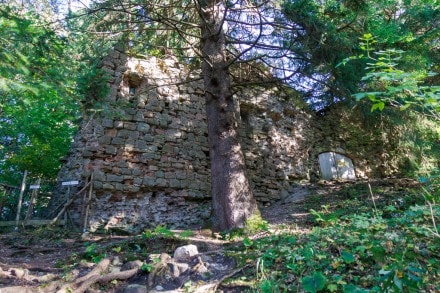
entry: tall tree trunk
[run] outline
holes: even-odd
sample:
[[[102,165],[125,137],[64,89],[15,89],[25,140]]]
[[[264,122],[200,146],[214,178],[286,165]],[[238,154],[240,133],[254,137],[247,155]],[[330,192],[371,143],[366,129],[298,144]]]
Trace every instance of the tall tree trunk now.
[[[223,1],[215,0],[206,0],[199,3],[203,3],[201,9],[201,31],[202,35],[201,46],[203,58],[202,72],[204,79],[208,128],[208,136],[210,148],[212,196],[214,217],[213,222],[214,228],[221,230],[229,230],[236,227],[243,227],[246,219],[259,212],[246,175],[246,169],[237,129],[238,118],[234,98],[231,92],[226,52],[225,37],[223,29],[224,9]]]

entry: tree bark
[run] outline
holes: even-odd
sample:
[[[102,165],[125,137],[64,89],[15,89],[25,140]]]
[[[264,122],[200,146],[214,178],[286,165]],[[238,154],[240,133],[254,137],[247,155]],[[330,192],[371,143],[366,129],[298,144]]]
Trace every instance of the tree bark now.
[[[228,230],[239,227],[243,227],[247,218],[259,211],[246,175],[246,168],[238,133],[238,122],[236,102],[231,92],[230,86],[229,71],[226,53],[226,44],[225,35],[222,27],[225,13],[223,1],[214,0],[201,1],[201,47],[203,58],[202,72],[204,79],[209,144],[210,148],[212,197],[213,201],[213,225],[216,230]]]

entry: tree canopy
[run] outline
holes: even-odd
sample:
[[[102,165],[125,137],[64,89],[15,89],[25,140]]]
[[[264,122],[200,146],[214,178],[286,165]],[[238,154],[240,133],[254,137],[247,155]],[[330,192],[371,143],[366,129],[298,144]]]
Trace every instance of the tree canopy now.
[[[345,99],[358,92],[364,85],[362,78],[368,69],[368,64],[371,60],[361,58],[344,66],[336,66],[348,57],[365,53],[361,39],[366,34],[373,35],[376,41],[373,48],[377,51],[391,49],[406,51],[400,61],[401,69],[408,72],[430,72],[439,73],[439,39],[440,29],[439,16],[440,12],[438,1],[432,0],[399,1],[395,0],[383,1],[344,1],[328,0],[324,1],[306,0],[289,0],[284,2],[283,11],[285,16],[295,27],[294,31],[284,37],[292,40],[289,45],[295,56],[301,57],[292,62],[304,76],[303,82],[309,80],[309,92],[302,90],[320,108]],[[422,82],[429,85],[438,84],[438,77],[426,78]]]
[[[2,5],[0,9],[0,109],[0,180],[16,184],[21,175],[21,171],[28,170],[36,177],[55,177],[59,169],[61,159],[67,152],[76,126],[75,121],[79,116],[76,100],[77,95],[75,87],[75,61],[69,58],[68,47],[68,42],[65,36],[51,28],[50,24],[32,11],[23,11]]]

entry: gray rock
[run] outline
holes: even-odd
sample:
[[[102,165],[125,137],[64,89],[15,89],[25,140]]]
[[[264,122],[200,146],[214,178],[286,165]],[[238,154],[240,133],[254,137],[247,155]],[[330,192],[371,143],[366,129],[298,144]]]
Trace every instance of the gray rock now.
[[[175,250],[173,257],[174,257],[175,261],[180,262],[186,262],[191,260],[193,256],[197,255],[199,253],[198,250],[197,246],[190,244],[191,245],[187,245],[179,247]]]
[[[170,272],[174,278],[176,278],[180,277],[181,274],[185,272],[189,269],[189,265],[185,263],[182,263],[170,262],[166,265],[168,265]]]

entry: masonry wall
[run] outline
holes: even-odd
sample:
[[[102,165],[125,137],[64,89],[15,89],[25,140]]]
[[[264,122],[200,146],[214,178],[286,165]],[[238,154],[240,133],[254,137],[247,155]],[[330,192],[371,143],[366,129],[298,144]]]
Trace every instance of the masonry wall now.
[[[110,74],[110,92],[106,100],[106,110],[101,113],[85,115],[66,162],[59,175],[59,181],[79,180],[81,184],[70,189],[70,196],[80,189],[92,172],[94,177],[92,202],[89,226],[92,231],[101,228],[121,227],[135,231],[158,225],[164,225],[174,228],[200,227],[209,222],[211,211],[209,156],[203,86],[199,73],[181,65],[171,57],[163,60],[152,57],[142,60],[131,58],[119,51],[112,51],[102,63],[103,68]],[[237,92],[237,109],[241,118],[240,133],[249,176],[256,197],[262,206],[287,196],[301,180],[309,180],[317,174],[317,156],[320,151],[341,149],[341,142],[332,141],[318,147],[317,142],[322,140],[323,133],[319,129],[319,124],[312,114],[297,109],[284,91],[278,87],[252,87]],[[50,205],[54,212],[68,197],[65,187],[59,186]],[[74,222],[80,223],[82,198],[78,197],[69,210],[69,214]]]

